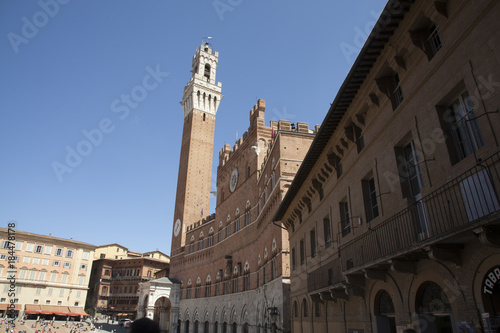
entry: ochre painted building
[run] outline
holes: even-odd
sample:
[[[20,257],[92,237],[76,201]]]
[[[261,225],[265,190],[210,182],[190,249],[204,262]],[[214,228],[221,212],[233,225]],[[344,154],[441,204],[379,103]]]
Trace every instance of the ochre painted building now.
[[[66,239],[20,231],[13,227],[14,233],[5,228],[0,228],[0,314],[5,315],[8,305],[12,301],[15,305],[16,315],[22,317],[26,316],[32,318],[62,319],[72,317],[76,319],[87,315],[83,312],[87,294],[94,251],[96,246],[71,239]],[[12,274],[15,278],[15,291],[11,291],[11,282],[9,278]],[[13,251],[15,259],[13,263],[8,262]],[[14,238],[9,240],[9,235]]]

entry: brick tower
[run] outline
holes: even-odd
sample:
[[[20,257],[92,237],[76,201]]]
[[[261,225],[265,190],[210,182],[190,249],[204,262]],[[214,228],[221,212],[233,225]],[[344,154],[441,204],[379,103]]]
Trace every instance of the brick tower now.
[[[218,58],[218,52],[214,52],[210,43],[205,43],[199,47],[192,59],[192,77],[185,87],[181,103],[184,115],[184,122],[178,178],[175,208],[171,251],[172,255],[177,254],[186,241],[185,226],[201,219],[204,214],[208,215],[210,207],[210,198],[212,163],[214,137],[215,117],[221,98],[221,83],[215,81]]]

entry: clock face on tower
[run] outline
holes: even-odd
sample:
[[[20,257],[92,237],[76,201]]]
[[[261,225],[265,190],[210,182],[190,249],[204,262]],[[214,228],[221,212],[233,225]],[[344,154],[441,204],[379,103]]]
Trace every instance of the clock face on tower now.
[[[174,228],[174,235],[176,238],[179,234],[181,227],[181,221],[182,220],[178,219],[175,221]]]
[[[231,174],[229,186],[229,189],[231,193],[234,192],[235,189],[238,181],[238,167],[234,168]]]

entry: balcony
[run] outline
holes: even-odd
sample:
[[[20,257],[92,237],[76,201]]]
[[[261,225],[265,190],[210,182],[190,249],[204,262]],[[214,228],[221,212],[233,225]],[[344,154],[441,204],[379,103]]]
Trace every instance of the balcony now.
[[[319,269],[308,274],[308,292],[322,299],[329,299],[335,296],[356,295],[363,296],[364,278],[383,279],[385,270],[389,269],[409,273],[415,273],[415,262],[420,259],[431,258],[461,266],[459,251],[465,242],[478,238],[483,243],[490,246],[500,246],[500,206],[497,194],[500,184],[500,152],[482,161],[472,168],[401,211],[348,242],[338,248],[339,257]],[[340,272],[328,273],[332,269]],[[341,291],[343,295],[338,295],[337,291]]]

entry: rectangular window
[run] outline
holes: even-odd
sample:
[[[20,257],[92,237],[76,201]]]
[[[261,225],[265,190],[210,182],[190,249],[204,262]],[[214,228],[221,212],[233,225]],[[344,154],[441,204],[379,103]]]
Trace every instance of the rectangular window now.
[[[20,272],[19,278],[21,279],[25,279],[27,272],[27,270],[25,269],[21,269]]]
[[[404,99],[403,93],[400,85],[400,81],[399,77],[397,73],[396,72],[393,76],[394,86],[392,97],[394,109],[401,104]]]
[[[71,267],[71,263],[69,262],[64,262],[63,267],[66,268],[70,268]]]
[[[78,283],[79,285],[83,285],[84,283],[84,278],[86,277],[82,276],[79,276],[78,279]]]
[[[276,259],[272,260],[272,278],[273,280],[277,278],[278,274],[278,272],[277,267],[278,267]]]
[[[16,250],[20,251],[22,247],[23,242],[16,242],[15,250]]]
[[[310,240],[311,256],[313,259],[316,255],[316,238],[315,229],[314,229],[310,231]]]
[[[47,293],[48,296],[52,296],[53,290],[53,288],[48,288]]]
[[[34,299],[33,304],[38,304],[39,302],[39,300],[38,299]]]
[[[37,264],[37,266],[40,262],[40,259],[38,258],[33,258],[32,262],[33,264]]]
[[[211,295],[211,284],[207,284],[205,288],[205,295],[206,297],[210,297]]]
[[[231,231],[230,224],[228,224],[226,228],[226,238],[227,238],[231,235]]]
[[[237,293],[238,291],[238,278],[234,278],[233,281],[233,293]]]
[[[68,275],[69,274],[62,274],[61,284],[62,283],[67,283]]]
[[[484,146],[484,141],[479,126],[472,101],[467,91],[459,96],[445,111],[440,118],[445,131],[450,133],[447,139],[447,145],[452,163],[452,165],[470,155],[475,151]]]
[[[81,266],[80,264],[80,269],[83,270],[87,270],[87,265],[83,264]]]
[[[190,253],[193,253],[194,251],[194,242],[193,242],[191,243],[190,244],[190,248],[189,246],[190,250]]]
[[[89,252],[83,252],[83,258],[84,260],[88,260],[89,254]]]
[[[57,256],[62,256],[63,249],[59,248],[57,248],[55,254]]]
[[[73,257],[73,250],[67,250],[66,255],[66,257]]]
[[[56,272],[52,272],[50,277],[50,281],[53,282],[55,282],[57,277],[57,273]]]
[[[29,276],[29,280],[34,280],[36,275],[36,271],[35,270],[31,270]]]
[[[249,274],[246,274],[243,279],[244,279],[244,291],[246,291],[250,290],[250,278]]]
[[[204,246],[203,239],[200,239],[199,242],[198,249],[201,250],[203,249],[203,244]]]
[[[341,223],[342,231],[342,236],[344,236],[348,235],[351,231],[351,226],[350,222],[349,213],[348,203],[349,202],[345,201],[339,203],[339,207]]]
[[[291,257],[292,265],[292,270],[295,270],[296,268],[296,252],[295,248],[292,248],[291,255],[292,259]]]
[[[32,257],[23,257],[23,262],[25,263],[29,263],[31,258]]]
[[[400,80],[398,74],[389,68],[386,69],[391,72],[391,74],[376,79],[376,83],[380,91],[390,99],[392,105],[393,111],[401,104],[404,99],[404,96],[400,84]]]
[[[367,180],[362,180],[362,185],[364,204],[365,208],[366,220],[368,222],[379,215],[377,200],[377,194],[376,192],[374,179],[373,177]]]
[[[43,253],[43,246],[41,245],[36,245],[35,249],[35,253]]]
[[[49,255],[51,254],[52,246],[45,246],[45,249],[44,254],[49,254]]]
[[[25,251],[28,252],[32,252],[33,250],[34,244],[32,243],[27,243],[27,246]]]
[[[64,295],[64,289],[60,289],[59,293],[59,297],[63,297]]]
[[[325,241],[325,248],[331,247],[332,243],[331,226],[330,221],[328,217],[325,217],[323,220],[324,237]]]
[[[250,211],[247,211],[246,215],[245,213],[245,226],[249,225],[250,223]]]
[[[305,262],[305,252],[304,241],[302,240],[300,240],[300,262],[302,266]]]
[[[5,241],[2,241],[1,247],[2,249],[6,249],[10,247],[11,246],[11,242],[7,240],[3,240]]]
[[[44,271],[40,271],[38,279],[40,281],[44,281],[45,279],[46,272]]]
[[[213,246],[213,234],[211,235],[209,235],[208,240],[208,245],[209,247]]]
[[[264,284],[268,283],[268,268],[266,263],[264,266],[264,272],[263,270],[264,278]]]
[[[428,29],[428,36],[427,41],[431,48],[432,52],[434,56],[442,46],[442,41],[437,27],[435,24],[431,24]]]
[[[240,229],[240,220],[238,217],[235,222],[235,232],[238,232]]]
[[[49,265],[49,259],[42,259],[42,265]]]

